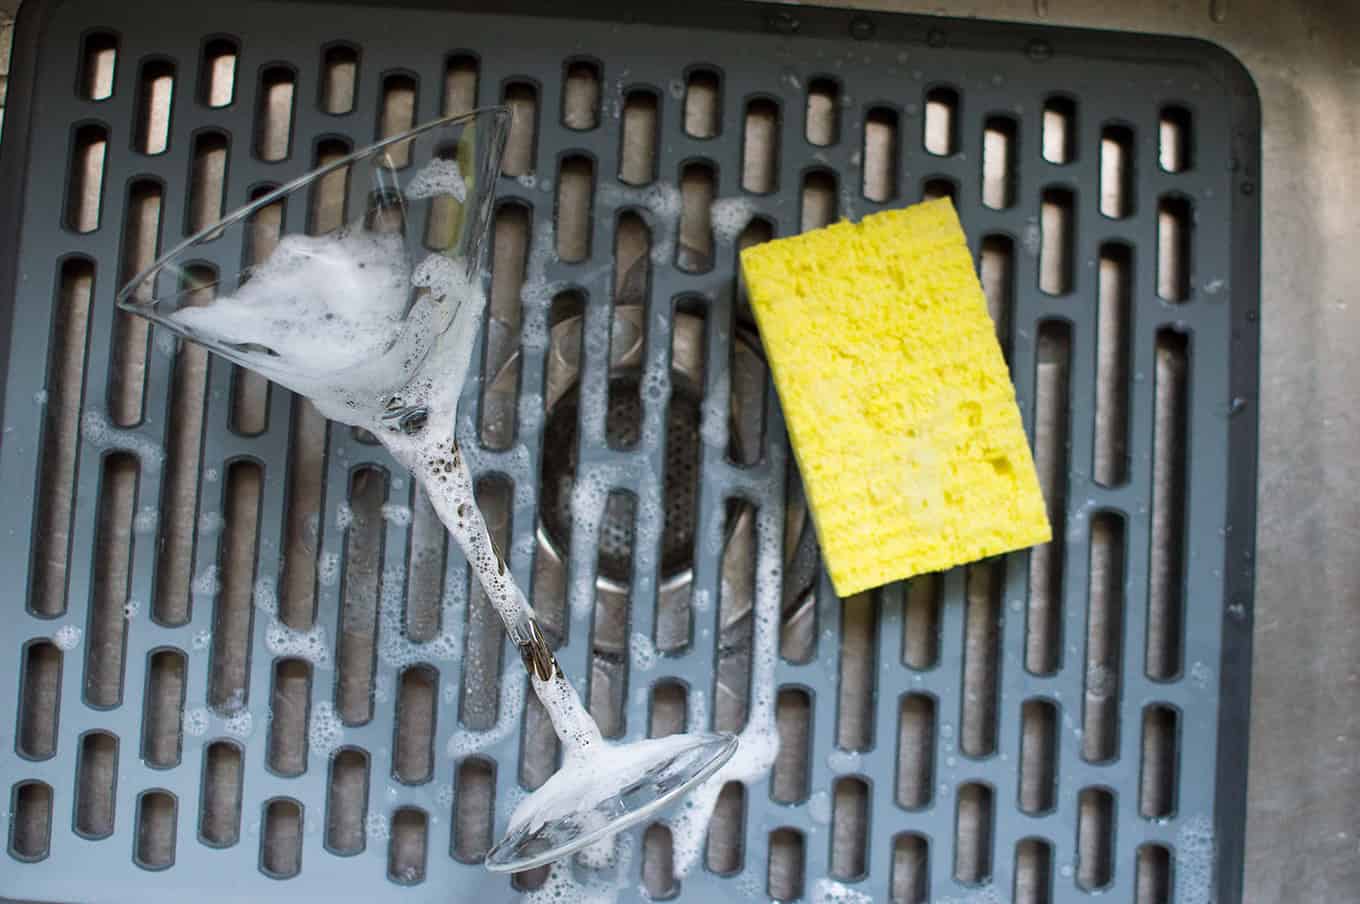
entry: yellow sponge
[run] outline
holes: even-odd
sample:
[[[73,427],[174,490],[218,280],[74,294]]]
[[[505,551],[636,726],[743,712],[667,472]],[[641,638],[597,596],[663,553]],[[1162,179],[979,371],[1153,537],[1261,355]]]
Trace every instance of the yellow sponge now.
[[[940,199],[744,249],[740,257],[752,305],[772,370],[832,582],[841,597],[913,575],[939,570],[1050,540],[1050,527],[1009,376],[953,203]]]

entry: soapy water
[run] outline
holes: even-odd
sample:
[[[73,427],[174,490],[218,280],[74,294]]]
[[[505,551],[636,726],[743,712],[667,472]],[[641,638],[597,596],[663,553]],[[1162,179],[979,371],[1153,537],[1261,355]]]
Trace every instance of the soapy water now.
[[[70,651],[79,645],[83,632],[79,625],[67,624],[59,627],[52,636],[52,640],[59,650]]]
[[[873,898],[867,893],[827,878],[820,878],[813,884],[811,899],[812,904],[872,904]]]

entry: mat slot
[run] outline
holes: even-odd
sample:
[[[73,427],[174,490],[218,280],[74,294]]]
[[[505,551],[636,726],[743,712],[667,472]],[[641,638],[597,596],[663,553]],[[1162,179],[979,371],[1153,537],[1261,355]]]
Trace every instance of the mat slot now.
[[[843,750],[864,750],[873,746],[874,732],[876,653],[877,648],[876,601],[871,593],[862,593],[843,601],[842,606],[837,713],[837,729],[836,746]]]
[[[62,663],[62,653],[55,644],[44,640],[34,640],[25,645],[23,653],[20,705],[16,733],[16,750],[24,758],[36,760],[46,759],[56,754]]]
[[[530,209],[520,203],[506,202],[497,209],[493,227],[492,274],[482,366],[483,370],[480,430],[482,443],[489,448],[500,450],[511,448],[516,435],[516,414],[521,363],[519,352],[522,313],[521,292],[524,286],[530,238],[531,214]],[[590,187],[577,184],[574,189],[577,202],[588,201]],[[558,240],[560,248],[563,238],[561,227],[562,207],[559,193],[558,222]],[[565,191],[563,180],[558,180],[559,192]],[[590,222],[586,211],[585,222]]]
[[[163,153],[167,149],[175,76],[175,65],[168,60],[152,59],[143,63],[138,78],[138,96],[134,124],[134,148],[141,153],[151,155]]]
[[[1177,195],[1168,195],[1161,198],[1158,205],[1157,264],[1157,291],[1159,297],[1169,302],[1178,303],[1188,300],[1190,295],[1192,251],[1191,236],[1193,217],[1191,202],[1187,198]]]
[[[410,130],[416,125],[417,81],[412,75],[402,72],[385,74],[382,81],[379,120],[378,139],[389,138]],[[387,160],[398,170],[409,165],[411,149],[415,142],[405,141],[390,146],[386,153]]]
[[[134,514],[140,471],[138,459],[130,453],[116,452],[105,455],[99,489],[92,595],[86,632],[86,645],[84,698],[89,705],[99,708],[113,707],[122,702],[128,597],[130,585]]]
[[[233,845],[239,840],[242,805],[243,773],[243,759],[240,747],[231,741],[217,740],[205,746],[198,836],[204,843],[214,847],[225,847]]]
[[[99,101],[112,97],[118,52],[118,40],[114,34],[104,31],[93,30],[84,35],[78,83],[81,95],[85,100]]]
[[[626,692],[629,669],[628,651],[631,611],[629,592],[631,587],[637,514],[637,499],[631,492],[616,490],[608,494],[599,528],[597,574],[607,576],[612,584],[607,587],[597,586],[592,625],[592,651],[589,687],[589,710],[606,738],[620,738],[626,730]]]
[[[256,110],[254,126],[255,137],[254,152],[258,159],[268,162],[276,162],[286,159],[290,154],[297,74],[290,66],[274,65],[261,70],[256,96]]]
[[[392,818],[388,857],[387,875],[390,880],[401,885],[414,885],[425,881],[428,841],[428,817],[424,810],[416,807],[402,807],[395,811]]]
[[[319,105],[322,112],[333,115],[343,115],[354,110],[360,55],[359,48],[346,42],[335,42],[326,46],[322,52]]]
[[[402,782],[416,784],[427,782],[433,777],[439,673],[426,663],[406,668],[401,674],[397,694],[393,763],[395,776]]]
[[[837,179],[833,171],[822,168],[813,168],[804,172],[801,203],[800,231],[807,232],[830,224],[837,216],[838,198]]]
[[[60,261],[45,382],[46,408],[43,421],[41,462],[39,474],[39,500],[32,547],[34,576],[28,603],[29,610],[40,617],[54,617],[67,611],[67,568],[69,563],[81,405],[91,299],[95,283],[95,266],[88,258],[71,256]]]
[[[1124,602],[1125,523],[1121,516],[1103,511],[1092,518],[1086,649],[1082,742],[1083,757],[1092,763],[1112,760],[1118,753]]]
[[[1078,798],[1078,809],[1077,848],[1078,860],[1076,874],[1078,886],[1088,892],[1107,887],[1113,879],[1114,867],[1113,859],[1114,795],[1106,788],[1086,788],[1081,791]]]
[[[970,757],[984,757],[996,751],[999,683],[1001,598],[1005,581],[1003,559],[988,561],[967,567],[963,677],[963,693],[960,716],[960,750]]]
[[[1097,381],[1095,407],[1095,454],[1093,478],[1104,487],[1122,485],[1128,481],[1129,433],[1129,369],[1131,329],[1130,319],[1133,306],[1133,250],[1128,244],[1108,242],[1101,245],[1099,264],[1097,334]]]
[[[674,855],[672,834],[668,827],[659,823],[654,823],[647,828],[643,836],[642,881],[647,895],[654,900],[661,900],[674,897],[680,893],[680,883],[674,877]]]
[[[681,206],[679,228],[679,241],[676,251],[676,267],[690,273],[707,272],[714,265],[714,234],[711,208],[716,196],[716,171],[709,161],[694,161],[683,165],[680,175]]]
[[[745,864],[745,838],[747,797],[745,784],[731,780],[722,786],[709,827],[706,845],[705,860],[708,869],[718,875],[732,875],[741,871]]]
[[[818,146],[830,146],[838,140],[841,90],[839,84],[833,79],[825,77],[811,79],[808,85],[805,115],[805,137],[809,143]]]
[[[1038,815],[1052,811],[1056,804],[1058,765],[1058,707],[1053,701],[1043,698],[1032,698],[1025,701],[1021,709],[1021,725],[1018,804],[1021,811],[1031,815]]]
[[[369,756],[360,748],[344,747],[331,758],[327,797],[325,847],[334,854],[351,855],[363,851],[366,845],[367,802],[369,787]]]
[[[459,718],[464,727],[474,730],[485,730],[494,725],[498,717],[502,651],[504,644],[504,628],[479,583],[472,579],[466,615],[465,648],[462,663],[462,696],[460,701]],[[495,475],[480,478],[476,483],[475,500],[485,519],[492,542],[498,551],[507,549],[510,532],[510,509],[514,488],[504,476]]]
[[[10,854],[20,860],[35,861],[45,858],[49,854],[52,822],[53,794],[51,786],[39,781],[28,781],[17,784],[12,793],[9,847]]]
[[[1112,124],[1103,127],[1101,141],[1100,180],[1100,211],[1104,216],[1114,219],[1124,219],[1135,213],[1134,150],[1134,135],[1132,129],[1124,125]]]
[[[177,801],[171,793],[158,789],[144,792],[138,796],[136,820],[136,843],[134,859],[138,866],[151,871],[169,868],[175,860]]]
[[[946,177],[932,177],[923,181],[921,195],[921,201],[930,201],[948,198],[957,205],[958,186],[954,179]]]
[[[925,693],[911,693],[903,696],[899,705],[899,716],[896,779],[896,799],[899,806],[914,810],[930,806],[934,793],[936,726],[936,700]]]
[[[998,341],[1008,362],[1011,356],[1012,342],[1011,324],[1015,303],[1015,286],[1014,243],[1009,236],[1002,234],[989,234],[984,237],[980,245],[979,262],[980,279],[987,299],[989,313],[995,326]]]
[[[149,324],[145,319],[121,310],[114,315],[112,346],[107,392],[110,418],[115,425],[125,427],[140,424],[143,415]],[[159,182],[149,179],[137,179],[130,183],[128,190],[120,267],[120,282],[125,283],[153,264],[159,253],[164,190]],[[150,282],[143,284],[135,294],[137,301],[151,301]]]
[[[1153,680],[1173,680],[1183,669],[1183,640],[1185,612],[1185,504],[1189,433],[1190,341],[1186,335],[1168,328],[1159,331],[1156,338],[1153,406],[1154,410],[1151,539],[1149,560],[1146,673]]]
[[[372,718],[378,613],[382,592],[382,565],[384,558],[384,531],[381,510],[387,499],[387,475],[376,466],[358,468],[351,474],[349,501],[339,512],[340,528],[346,531],[346,548],[342,590],[341,627],[337,641],[337,709],[345,724],[364,724]]]
[[[114,735],[103,731],[91,731],[81,735],[76,777],[74,829],[82,837],[93,839],[105,838],[113,833],[118,772],[117,767],[119,741]]]
[[[550,719],[532,689],[526,689],[527,698],[525,707],[523,737],[521,746],[518,778],[520,786],[527,790],[535,790],[554,773],[557,766],[558,744]]]
[[[694,138],[711,138],[719,135],[721,119],[721,77],[715,70],[697,67],[689,70],[684,88],[683,125],[685,133]]]
[[[253,461],[237,460],[227,468],[225,487],[225,523],[219,548],[218,564],[195,579],[195,592],[216,593],[211,644],[211,671],[208,692],[208,705],[226,716],[241,711],[248,700],[248,661],[253,614],[252,596],[258,550],[258,533],[263,485],[262,468]]]
[[[1143,709],[1139,803],[1139,814],[1148,819],[1168,819],[1175,813],[1176,790],[1179,785],[1178,767],[1179,719],[1177,710],[1167,705],[1149,705]]]
[[[308,723],[312,676],[310,664],[301,659],[277,659],[274,665],[267,753],[266,758],[269,768],[278,774],[286,776],[299,776],[306,770],[308,754]]]
[[[618,316],[618,310],[626,306],[645,304],[650,293],[652,234],[641,216],[632,209],[620,214],[616,222],[614,247],[613,302],[611,313],[609,360],[614,363],[627,359],[635,360],[637,351],[646,346],[646,319],[639,324]],[[607,389],[606,440],[612,449],[628,449],[635,446],[640,436],[641,416],[640,383],[635,379],[617,378],[615,372],[624,369],[615,365]]]
[[[758,97],[750,100],[746,105],[742,143],[742,164],[741,187],[746,191],[759,194],[767,194],[774,191],[777,186],[779,159],[780,108],[777,101],[766,97]]]
[[[438,518],[424,489],[417,486],[414,491],[409,539],[408,573],[404,627],[406,637],[416,643],[428,642],[438,636],[443,628],[444,571],[446,567],[448,543],[447,532]]]
[[[68,228],[80,233],[93,232],[100,224],[103,189],[103,175],[108,133],[102,125],[87,123],[76,128],[72,143],[71,166],[68,182],[68,198],[66,208],[66,224]]]
[[[1051,96],[1044,103],[1042,115],[1042,135],[1041,146],[1043,159],[1050,163],[1062,165],[1075,161],[1078,151],[1077,105],[1074,99],[1064,96]]]
[[[1022,839],[1016,846],[1013,904],[1050,904],[1052,897],[1053,854],[1051,844],[1043,839],[1033,837]]]
[[[185,226],[185,235],[194,234],[218,222],[224,213],[226,183],[230,138],[223,132],[212,130],[198,132],[194,139],[189,177],[189,214]]]
[[[599,64],[593,60],[583,59],[573,59],[564,66],[562,108],[562,122],[566,127],[577,130],[595,129],[599,122],[600,87],[601,81]]]
[[[906,604],[903,622],[903,663],[915,670],[926,670],[932,668],[938,663],[940,642],[943,583],[940,575],[933,573],[914,577],[906,583]]]
[[[737,255],[734,265],[734,272],[740,273],[740,252],[768,241],[774,238],[774,227],[770,220],[761,216],[753,216],[737,237],[736,246]],[[735,290],[734,295],[736,302],[733,312],[733,319],[736,324],[747,327],[752,330],[756,328],[755,318],[750,306],[750,300],[745,288],[744,280],[739,277],[735,281]],[[743,464],[750,464],[759,458],[758,454],[763,447],[763,423],[762,425],[761,442],[749,444],[756,448],[743,451],[742,459],[751,455],[752,461],[733,458]],[[695,310],[696,315],[701,315],[701,310]],[[733,352],[738,351],[734,345]],[[763,416],[763,404],[761,410]]]
[[[649,184],[656,178],[657,160],[658,128],[660,124],[658,95],[650,89],[640,88],[628,91],[624,98],[621,116],[620,159],[618,178],[627,184],[639,186]]]
[[[351,166],[347,165],[332,170],[315,180],[310,191],[307,232],[312,235],[325,235],[344,225],[346,217],[346,207]],[[351,153],[352,145],[348,141],[333,137],[328,137],[316,141],[313,168],[328,166]]]
[[[948,156],[957,152],[959,143],[958,127],[959,92],[948,85],[937,85],[927,90],[924,100],[925,113],[923,120],[923,146],[928,153],[938,156]]]
[[[926,904],[930,898],[930,880],[929,841],[923,836],[913,832],[901,832],[893,838],[890,887],[891,901],[895,904]]]
[[[1169,904],[1172,900],[1172,882],[1171,857],[1168,848],[1159,844],[1149,843],[1138,847],[1135,864],[1135,904]]]
[[[771,832],[769,839],[769,858],[767,878],[767,892],[772,899],[779,901],[796,901],[804,895],[806,854],[804,834],[793,828],[780,828]]]
[[[1018,132],[1019,126],[1015,118],[1008,116],[990,116],[983,123],[982,202],[987,207],[1000,210],[1013,206],[1016,200]]]
[[[538,94],[535,86],[527,82],[517,81],[506,84],[503,89],[502,102],[511,110],[511,121],[502,160],[502,174],[509,176],[522,176],[534,172],[537,136]]]
[[[1032,674],[1046,675],[1055,673],[1062,663],[1062,642],[1063,589],[1066,553],[1065,546],[1071,394],[1070,382],[1072,347],[1072,327],[1065,321],[1045,320],[1038,326],[1035,382],[1034,457],[1042,493],[1047,505],[1053,540],[1031,549],[1026,624],[1025,665]]]
[[[195,539],[200,533],[207,543],[221,526],[222,514],[207,509],[199,516],[199,475],[202,452],[209,357],[207,350],[193,342],[178,342],[173,364],[167,425],[167,443],[163,490],[158,521],[159,533],[155,590],[151,607],[152,619],[159,624],[177,627],[190,619]],[[216,272],[207,267],[186,267],[181,280],[181,305],[198,306],[209,303],[215,295]]]
[[[301,803],[289,798],[275,798],[265,802],[263,822],[260,837],[260,869],[271,878],[285,879],[295,877],[301,870],[303,822],[303,809]]]
[[[584,155],[572,155],[563,158],[559,167],[557,186],[557,206],[555,222],[558,255],[564,262],[577,263],[586,259],[590,254],[592,200],[594,192],[594,170],[592,161]]]
[[[780,742],[779,749],[771,774],[770,797],[778,803],[796,803],[807,799],[810,791],[810,753],[813,727],[811,723],[812,703],[810,694],[804,688],[784,687],[779,690],[776,700],[776,724]]]
[[[954,846],[955,855],[953,875],[957,882],[967,885],[981,885],[988,882],[992,874],[992,849],[995,814],[992,788],[977,782],[968,782],[958,786]]]
[[[652,689],[648,737],[661,737],[685,731],[688,697],[685,686],[679,681],[668,680],[657,682]]]
[[[229,427],[239,435],[252,436],[262,433],[268,425],[269,382],[261,375],[247,368],[232,365],[232,402]],[[252,269],[263,264],[274,251],[280,239],[284,222],[284,201],[278,200],[256,210],[246,221],[245,265]],[[251,192],[252,200],[258,200],[272,189],[268,186],[262,186]]]
[[[837,780],[833,788],[832,842],[830,865],[830,873],[834,878],[855,881],[867,875],[869,831],[869,786],[861,777],[847,776]]]
[[[707,308],[704,302],[692,297],[682,297],[674,303],[673,323],[695,325],[693,330],[672,328],[670,355],[671,392],[666,413],[666,436],[663,490],[661,573],[663,577],[679,575],[683,577],[658,593],[654,641],[658,650],[669,654],[689,649],[694,628],[693,580],[682,580],[699,556],[695,526],[700,494],[701,407],[705,382],[707,331],[703,323]]]
[[[198,95],[201,103],[211,108],[220,108],[230,105],[234,99],[235,79],[240,45],[231,38],[218,37],[204,43],[200,67]]]
[[[457,767],[454,795],[453,856],[464,863],[480,863],[491,846],[495,803],[495,766],[490,760],[479,756],[465,758]]]
[[[756,553],[753,527],[757,511],[744,501],[729,498],[727,502],[726,537],[721,563],[718,615],[719,633],[714,725],[718,730],[736,732],[745,726],[749,712],[751,685],[752,610],[756,573]],[[795,743],[795,750],[806,751],[810,739],[804,739],[801,744]]]
[[[870,200],[881,203],[896,197],[898,190],[897,182],[898,158],[898,138],[899,120],[897,111],[889,107],[877,106],[869,109],[865,115],[862,154],[863,195]]]
[[[1065,295],[1074,289],[1074,247],[1076,235],[1075,212],[1075,195],[1071,190],[1061,187],[1048,187],[1042,192],[1041,205],[1040,290],[1049,295]]]
[[[1192,117],[1188,109],[1178,105],[1169,105],[1162,108],[1159,119],[1159,163],[1164,172],[1177,173],[1191,169],[1193,165],[1193,150]]]
[[[166,768],[178,765],[181,759],[182,725],[187,679],[187,662],[184,653],[176,649],[162,649],[150,655],[147,677],[147,686],[143,703],[141,755],[148,765],[160,768]]]
[[[309,400],[293,397],[291,411],[284,551],[279,617],[284,624],[298,630],[309,630],[314,618],[318,571],[318,553],[324,531],[320,517],[323,503],[328,422]]]

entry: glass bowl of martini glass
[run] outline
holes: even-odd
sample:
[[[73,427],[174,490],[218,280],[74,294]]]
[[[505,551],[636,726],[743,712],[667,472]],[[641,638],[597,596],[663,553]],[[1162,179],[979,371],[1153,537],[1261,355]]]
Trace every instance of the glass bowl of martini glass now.
[[[499,106],[434,120],[327,163],[255,199],[172,249],[120,290],[118,306],[310,399],[326,418],[371,432],[425,489],[434,509],[453,536],[498,614],[554,724],[563,752],[561,768],[511,813],[505,836],[488,852],[487,868],[517,872],[556,860],[656,814],[712,775],[736,751],[737,739],[725,734],[693,733],[620,744],[605,741],[554,657],[519,586],[492,542],[475,500],[472,478],[455,439],[457,406],[486,310],[485,265],[497,179],[511,114]],[[306,226],[297,232],[261,228],[266,211],[282,211],[281,222]],[[205,268],[218,274],[216,285],[203,285]]]

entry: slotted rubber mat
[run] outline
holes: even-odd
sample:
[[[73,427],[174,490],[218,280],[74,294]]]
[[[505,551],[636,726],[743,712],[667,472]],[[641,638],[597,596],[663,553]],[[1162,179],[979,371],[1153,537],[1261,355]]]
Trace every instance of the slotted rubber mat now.
[[[20,11],[3,146],[4,385],[0,567],[8,575],[0,688],[0,779],[9,813],[0,894],[27,899],[172,901],[289,897],[501,901],[513,886],[477,863],[518,799],[553,767],[520,673],[404,475],[365,437],[321,424],[308,407],[123,318],[112,305],[117,286],[156,251],[317,161],[443,111],[508,100],[518,112],[497,220],[490,324],[463,402],[461,435],[515,570],[563,644],[559,657],[611,734],[635,737],[689,723],[740,729],[753,704],[750,612],[758,586],[778,587],[785,615],[772,700],[784,746],[770,779],[727,790],[698,864],[672,883],[665,829],[634,832],[616,862],[616,897],[924,901],[1239,900],[1241,883],[1254,548],[1260,141],[1255,89],[1236,61],[1208,44],[1143,36],[745,4],[488,6],[483,10],[313,3],[32,2]],[[920,199],[952,194],[983,273],[1055,519],[1054,544],[841,603],[820,577],[778,411],[735,279],[736,244]],[[335,226],[337,210],[300,200],[277,212],[285,230]],[[217,247],[191,272],[232,278],[250,249]]]

